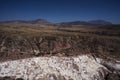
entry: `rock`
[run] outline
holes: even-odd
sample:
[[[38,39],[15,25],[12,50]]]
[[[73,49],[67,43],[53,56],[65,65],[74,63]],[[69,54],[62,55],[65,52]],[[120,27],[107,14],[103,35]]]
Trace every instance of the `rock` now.
[[[120,80],[120,76],[118,74],[110,73],[106,76],[105,80]]]
[[[85,80],[92,80],[96,79],[99,80],[104,79],[108,72],[107,68],[106,68],[100,64],[96,62],[93,58],[91,58],[86,55],[80,55],[82,56],[72,57],[57,57],[53,56],[49,57],[43,57],[31,58],[19,60],[12,61],[8,61],[0,63],[0,77],[9,76],[15,76],[17,78],[21,77],[22,79],[29,80]],[[4,66],[9,65],[6,67]]]

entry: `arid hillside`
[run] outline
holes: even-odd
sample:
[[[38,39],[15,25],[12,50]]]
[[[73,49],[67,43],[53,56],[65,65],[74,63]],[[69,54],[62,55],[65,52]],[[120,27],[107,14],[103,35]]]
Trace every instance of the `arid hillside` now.
[[[44,28],[39,26],[37,27],[29,26],[11,27],[13,26],[0,25],[0,59],[1,61],[8,60],[25,58],[37,56],[53,56],[51,55],[60,56],[74,56],[84,54],[91,54],[97,57],[107,58],[111,57],[110,58],[120,59],[120,53],[119,55],[120,49],[119,50],[120,45],[120,25],[111,25],[97,26],[93,26],[87,27],[78,25],[73,27],[69,27],[69,26],[64,28],[62,27],[44,27]]]
[[[120,25],[115,25],[111,24],[107,25],[91,25],[87,24],[84,25],[80,23],[80,24],[67,23],[67,26],[64,22],[65,25],[55,24],[48,23],[39,21],[37,23],[35,22],[22,22],[16,23],[14,22],[0,23],[0,64],[1,70],[0,74],[1,76],[0,80],[14,79],[18,80],[23,78],[23,79],[27,80],[28,77],[30,79],[29,80],[41,78],[40,80],[46,80],[50,79],[51,75],[53,78],[50,80],[70,80],[68,79],[75,80],[81,80],[85,78],[87,80],[91,80],[95,79],[102,80],[113,80],[113,75],[115,79],[118,80],[120,79],[119,69],[120,63]],[[41,74],[39,74],[39,77],[35,77],[36,73],[27,72],[25,74],[20,71],[26,71],[26,68],[27,69],[33,72],[41,70],[45,71]],[[44,62],[40,62],[40,60],[45,61],[45,63],[49,63],[44,65],[48,70],[43,67],[40,67],[36,68],[36,66],[43,66]],[[74,68],[79,70],[75,72],[74,76],[70,75],[72,70],[74,73]],[[76,61],[77,57],[80,57],[76,65],[72,65],[75,63],[72,61]],[[34,66],[23,65],[24,64],[33,64],[31,63],[36,62],[35,64]],[[65,73],[70,72],[68,75],[62,73],[62,71],[66,69]],[[94,71],[99,73],[97,74],[99,75],[93,75]],[[84,73],[84,68],[89,72]],[[49,73],[53,71],[51,70],[55,70],[55,73]],[[87,57],[85,58],[81,56],[87,55]],[[60,67],[56,67],[55,65],[58,65],[59,63]],[[11,72],[11,68],[12,68],[12,72],[14,72],[14,76]],[[50,68],[52,67],[54,63],[54,69]],[[19,74],[16,73],[16,70],[18,70]],[[93,69],[91,68],[96,67],[96,69],[91,70]],[[25,76],[27,75],[30,74],[30,76],[26,77]],[[93,61],[91,64],[89,60]],[[10,66],[6,67],[6,64]],[[17,67],[13,66],[13,64],[17,66]],[[85,66],[89,64],[89,67]],[[6,73],[9,76],[5,76]],[[94,77],[91,78],[92,74]],[[57,71],[56,69],[61,69]],[[42,77],[42,74],[46,74],[44,75]],[[76,60],[71,60],[71,59],[75,59]],[[37,61],[38,59],[38,64],[36,61]],[[58,61],[62,60],[62,62]],[[65,65],[63,65],[64,63],[65,61]],[[69,65],[71,66],[69,69]],[[98,69],[101,68],[102,66],[102,69]],[[10,73],[6,72],[9,71]],[[83,71],[84,75],[82,73]]]

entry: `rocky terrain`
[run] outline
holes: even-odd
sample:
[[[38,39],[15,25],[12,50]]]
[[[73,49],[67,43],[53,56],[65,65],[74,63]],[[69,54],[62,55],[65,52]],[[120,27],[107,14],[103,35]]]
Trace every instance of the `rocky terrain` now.
[[[54,57],[56,56],[50,57],[45,57],[31,58],[19,60],[3,62],[4,63],[0,63],[0,68],[1,68],[0,72],[0,76],[11,76],[17,78],[22,78],[26,80],[83,80],[81,79],[88,80],[96,80],[94,79],[100,80],[104,80],[105,78],[105,77],[109,71],[103,66],[97,63],[94,59],[90,58],[90,56],[80,55],[82,56],[74,57]]]
[[[83,22],[74,22],[55,24],[46,21],[41,20],[37,20],[35,21],[30,21],[4,22],[0,23],[0,80],[120,80],[120,47],[120,25],[114,25],[110,23],[106,25],[105,26],[105,22],[101,21],[99,22],[103,23],[98,25],[98,21],[92,21],[92,24],[88,23],[83,24]]]

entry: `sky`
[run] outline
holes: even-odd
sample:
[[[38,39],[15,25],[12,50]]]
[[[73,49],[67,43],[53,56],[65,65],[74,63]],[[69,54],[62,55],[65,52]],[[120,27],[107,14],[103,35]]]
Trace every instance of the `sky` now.
[[[120,22],[120,0],[0,0],[0,21],[18,20],[30,20],[41,19],[45,19],[52,22],[56,22],[73,21],[84,21],[95,20],[97,19],[109,21],[114,23],[119,24]]]

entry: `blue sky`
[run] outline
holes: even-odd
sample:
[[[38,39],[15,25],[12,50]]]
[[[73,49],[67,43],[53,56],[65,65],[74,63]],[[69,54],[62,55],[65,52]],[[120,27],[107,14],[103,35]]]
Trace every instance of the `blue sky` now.
[[[79,20],[86,21],[90,20],[101,19],[109,21],[115,23],[120,23],[120,0],[0,0],[0,21],[17,20],[32,20],[41,18],[42,19],[47,19],[48,21],[55,22],[72,21],[76,20],[75,21]]]

